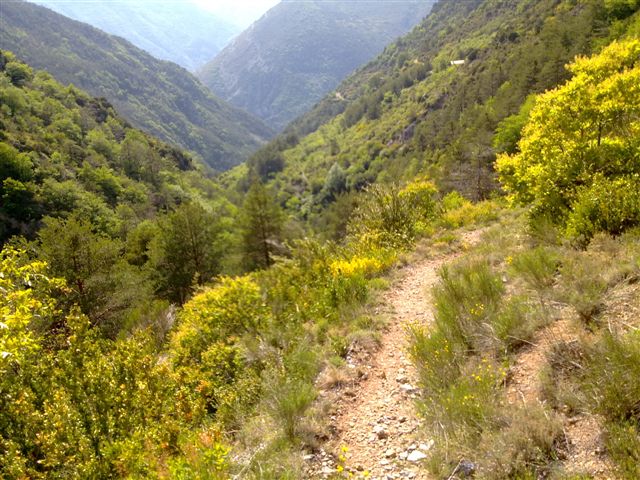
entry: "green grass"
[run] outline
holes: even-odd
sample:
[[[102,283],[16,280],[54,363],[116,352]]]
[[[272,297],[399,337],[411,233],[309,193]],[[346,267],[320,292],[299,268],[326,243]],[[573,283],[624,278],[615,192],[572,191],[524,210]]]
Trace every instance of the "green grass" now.
[[[600,415],[604,420],[604,438],[607,454],[616,467],[616,475],[624,479],[638,478],[640,453],[640,335],[636,319],[611,317],[607,308],[617,297],[613,293],[634,283],[638,277],[638,234],[630,232],[620,237],[597,235],[583,251],[560,241],[552,227],[541,223],[534,229],[517,216],[508,218],[503,215],[498,226],[488,228],[477,246],[469,249],[461,259],[441,270],[439,283],[433,290],[435,321],[431,327],[414,326],[409,329],[411,358],[418,371],[422,395],[418,403],[426,430],[435,436],[436,446],[426,465],[436,476],[447,478],[461,458],[469,459],[477,465],[476,477],[484,479],[531,478],[579,479],[594,478],[587,474],[566,474],[565,463],[569,450],[562,425],[572,415]],[[519,353],[533,348],[545,348],[546,357],[539,374],[542,403],[530,402],[523,406],[508,404],[505,388],[511,380],[503,376]],[[581,321],[567,324],[575,334],[573,338],[552,338],[535,336],[540,329],[557,319],[571,319],[571,309]]]

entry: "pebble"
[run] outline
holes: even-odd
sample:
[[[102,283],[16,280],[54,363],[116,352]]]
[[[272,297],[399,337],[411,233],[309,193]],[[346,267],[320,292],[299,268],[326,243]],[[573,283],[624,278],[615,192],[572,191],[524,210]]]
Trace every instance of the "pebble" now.
[[[407,457],[407,461],[414,463],[423,460],[427,458],[427,455],[423,452],[419,450],[413,450]]]
[[[404,392],[409,393],[413,393],[416,389],[411,384],[407,383],[403,383],[400,387]]]
[[[421,443],[418,448],[423,451],[429,451],[433,446],[435,442],[433,441],[435,440],[430,440],[426,443]]]
[[[388,437],[388,434],[386,430],[383,425],[377,425],[373,428],[373,432],[377,437],[379,439],[384,439]]]

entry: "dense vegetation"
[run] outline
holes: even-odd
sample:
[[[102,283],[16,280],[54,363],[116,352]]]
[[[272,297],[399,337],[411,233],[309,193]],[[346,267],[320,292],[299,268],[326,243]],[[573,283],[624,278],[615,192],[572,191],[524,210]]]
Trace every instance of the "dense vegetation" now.
[[[414,0],[397,2],[361,1],[294,1],[284,0],[270,10],[258,21],[238,37],[200,70],[199,77],[220,97],[256,115],[278,131],[284,128],[291,120],[304,113],[352,71],[378,54],[387,44],[413,27],[429,12],[433,1]]]
[[[119,37],[111,36],[88,25],[69,19],[43,7],[22,1],[3,2],[0,18],[0,48],[12,51],[22,60],[37,68],[45,69],[63,83],[71,83],[95,96],[104,97],[118,109],[119,113],[136,126],[172,144],[195,152],[213,169],[225,169],[237,164],[264,142],[272,132],[261,121],[213,96],[196,78],[175,64],[158,60]]]
[[[170,61],[192,71],[202,66],[223,48],[231,38],[240,33],[240,29],[191,1],[173,2],[126,1],[84,2],[72,2],[56,0],[39,0],[32,2],[42,5],[70,18],[89,24],[108,33],[122,37],[157,58]]]
[[[225,478],[238,467],[228,458],[230,441],[255,453],[244,471],[297,472],[287,453],[304,438],[313,439],[313,423],[304,419],[315,397],[314,378],[325,361],[339,362],[350,339],[372,336],[372,321],[357,310],[374,284],[373,278],[390,265],[397,253],[435,215],[434,186],[421,180],[401,190],[379,191],[361,206],[351,240],[346,246],[322,245],[309,239],[295,242],[286,250],[276,251],[282,215],[267,189],[256,183],[239,209],[221,197],[216,186],[192,167],[187,156],[126,125],[105,102],[55,82],[46,72],[35,71],[4,51],[0,78],[3,134],[1,147],[3,241],[12,233],[24,234],[5,243],[2,253],[0,348],[0,472],[4,478],[93,478],[100,477]],[[243,276],[212,278],[223,271],[272,265],[269,269]],[[409,209],[419,201],[423,209]],[[235,226],[229,216],[242,219]]]
[[[278,138],[251,158],[248,164],[265,179],[270,179],[283,205],[300,217],[331,231],[342,229],[334,226],[335,212],[350,209],[352,194],[372,183],[411,178],[419,174],[428,174],[444,192],[454,189],[473,199],[487,198],[497,187],[493,167],[497,152],[512,152],[531,104],[526,97],[553,87],[572,75],[564,67],[575,55],[588,53],[606,44],[624,31],[627,19],[637,8],[633,3],[620,3],[597,0],[564,1],[547,0],[526,2],[499,1],[439,2],[428,17],[412,32],[386,48],[382,55],[348,79],[309,113],[297,120]],[[465,60],[464,65],[450,65],[451,60]]]
[[[0,466],[2,478],[303,478],[302,453],[321,443],[326,405],[316,401],[318,373],[346,368],[345,356],[355,347],[375,348],[382,321],[367,304],[386,283],[382,277],[419,238],[428,236],[433,247],[455,243],[455,229],[494,222],[478,248],[443,270],[434,294],[435,324],[429,329],[413,327],[411,353],[421,379],[420,413],[436,444],[425,467],[446,478],[466,458],[480,478],[589,478],[585,473],[566,470],[564,423],[587,416],[601,419],[607,458],[620,478],[637,478],[640,455],[637,317],[616,310],[616,297],[640,312],[635,285],[640,274],[638,176],[639,59],[640,5],[636,0],[529,2],[487,2],[445,2],[425,22],[437,35],[426,38],[419,28],[367,68],[386,65],[399,77],[362,84],[351,78],[353,99],[345,112],[302,140],[286,135],[254,157],[247,168],[223,176],[227,191],[201,174],[187,155],[127,125],[109,105],[24,64],[5,51],[0,59],[0,216],[4,246],[0,258]],[[510,371],[520,353],[536,347],[545,363],[544,402],[521,405],[509,397]],[[511,201],[523,204],[525,211],[501,209],[501,198],[473,203],[451,188],[476,197],[488,196],[496,184],[490,167],[498,150],[497,170]],[[402,44],[426,49],[421,61],[398,64],[397,50]],[[413,132],[373,153],[380,137],[394,135],[412,114]],[[339,242],[302,238],[315,226],[327,229]],[[317,111],[291,128],[301,132],[319,118]],[[556,62],[590,50],[564,70]],[[459,55],[468,61],[462,68],[445,65]],[[478,50],[461,56],[461,44]],[[386,181],[392,174],[404,179],[402,183]]]
[[[554,222],[565,224],[569,236],[587,241],[599,230],[617,234],[640,223],[640,66],[640,39],[621,43],[613,43],[594,58],[581,58],[568,67],[574,77],[564,85],[536,98],[516,154],[500,156],[497,163],[500,178],[514,200],[535,204],[535,216],[545,216]]]

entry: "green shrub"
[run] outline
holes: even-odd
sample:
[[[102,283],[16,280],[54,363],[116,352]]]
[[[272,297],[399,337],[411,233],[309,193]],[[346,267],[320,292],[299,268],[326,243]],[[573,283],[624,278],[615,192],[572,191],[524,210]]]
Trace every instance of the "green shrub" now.
[[[506,352],[511,352],[528,343],[533,338],[535,331],[547,322],[547,314],[540,309],[532,308],[526,297],[515,296],[510,298],[503,304],[498,312],[492,320],[492,325],[493,331],[496,337],[500,342]]]
[[[611,423],[606,427],[605,444],[608,452],[617,467],[617,472],[623,480],[634,480],[640,477],[640,432],[637,421],[628,421],[626,422],[617,422]]]
[[[439,390],[424,396],[418,403],[420,413],[442,440],[446,439],[461,447],[465,446],[473,448],[479,440],[483,431],[496,425],[499,419],[497,415],[501,404],[501,391],[500,386],[504,379],[506,372],[486,358],[481,359],[475,358],[465,365],[456,381],[450,383]]]
[[[603,309],[603,297],[608,287],[607,282],[603,277],[604,263],[602,259],[587,253],[574,252],[566,255],[560,270],[562,281],[562,288],[559,293],[561,299],[573,306],[582,320],[589,323]]]
[[[511,268],[528,283],[531,287],[540,292],[552,286],[559,263],[558,255],[553,251],[547,248],[541,247],[538,247],[522,252],[512,257],[511,264]]]
[[[616,337],[607,333],[590,354],[587,370],[581,380],[582,388],[586,395],[588,406],[594,411],[604,416],[607,422],[605,426],[605,442],[611,457],[617,466],[621,479],[636,479],[640,473],[640,386],[638,379],[640,375],[640,332],[634,331]]]
[[[475,204],[465,199],[457,193],[452,192],[443,199],[443,211],[440,222],[445,228],[453,228],[468,227],[474,225],[481,225],[497,219],[500,206],[497,202],[490,200],[479,202]]]
[[[401,246],[410,243],[414,237],[415,220],[413,200],[411,195],[403,195],[398,185],[387,186],[376,184],[367,189],[363,202],[356,209],[348,228],[350,235],[372,245],[389,246]]]
[[[624,177],[612,179],[596,176],[590,185],[580,190],[577,195],[571,212],[568,216],[566,230],[568,237],[580,241],[590,240],[596,232],[603,231],[616,235],[631,227],[640,225],[640,180],[636,177]]]
[[[534,245],[543,246],[556,246],[560,244],[561,237],[560,232],[558,227],[549,216],[543,215],[539,215],[537,216],[529,216],[527,227],[527,233]]]
[[[175,331],[171,339],[172,353],[177,364],[187,364],[200,361],[203,354],[214,343],[218,341],[227,342],[235,336],[240,336],[247,332],[255,332],[259,326],[268,319],[268,310],[263,304],[262,295],[258,286],[250,277],[241,277],[235,279],[223,278],[219,285],[205,290],[193,297],[184,307],[180,315],[180,325]]]
[[[440,272],[441,282],[433,289],[433,295],[435,306],[435,322],[438,329],[453,347],[462,346],[466,349],[470,349],[476,352],[481,352],[489,345],[494,343],[493,333],[489,327],[490,320],[497,312],[504,288],[501,278],[492,272],[488,264],[482,261],[463,263],[453,267],[444,266]]]
[[[181,442],[184,456],[170,459],[168,463],[170,478],[178,480],[221,480],[229,478],[229,465],[228,456],[231,450],[222,442],[221,435],[217,432],[209,432],[205,430],[197,434],[190,435]]]
[[[409,326],[410,344],[409,354],[418,372],[421,386],[425,397],[441,392],[459,377],[461,368],[460,352],[454,350],[443,333],[439,330],[432,331],[431,327],[426,327],[418,325]]]
[[[587,372],[583,380],[585,389],[591,407],[610,421],[627,421],[640,422],[640,368],[640,332],[634,331],[617,337],[607,333],[591,353]]]
[[[520,151],[512,155],[500,154],[495,166],[501,181],[513,201],[527,204],[534,203],[534,214],[547,216],[565,228],[569,235],[579,240],[588,240],[596,232],[602,230],[617,234],[640,221],[640,206],[637,153],[640,147],[638,132],[640,104],[640,64],[638,60],[640,41],[635,37],[613,43],[592,57],[578,57],[567,68],[574,75],[567,83],[537,96],[518,145]]]
[[[282,430],[284,436],[288,441],[292,443],[296,442],[301,426],[301,420],[315,399],[317,394],[315,389],[312,384],[307,381],[296,379],[282,379],[268,396],[267,401],[267,407],[271,415]]]
[[[547,412],[541,405],[515,409],[510,412],[506,427],[489,433],[483,437],[479,450],[482,456],[482,478],[491,479],[528,479],[545,478],[549,473],[550,465],[559,458],[558,445],[564,438],[562,421],[557,414]]]

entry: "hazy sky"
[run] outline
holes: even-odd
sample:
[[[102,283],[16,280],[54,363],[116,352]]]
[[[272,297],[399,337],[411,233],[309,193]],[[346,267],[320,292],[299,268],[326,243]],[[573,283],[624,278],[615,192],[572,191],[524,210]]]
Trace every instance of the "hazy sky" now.
[[[268,9],[277,4],[280,0],[190,0],[193,2],[204,7],[231,22],[242,27],[247,27],[254,21],[261,17]]]

